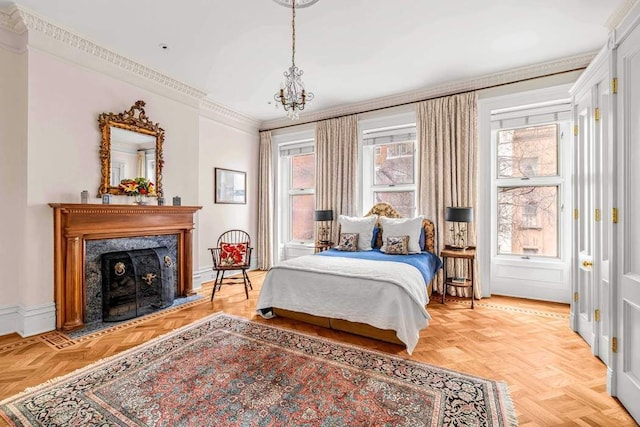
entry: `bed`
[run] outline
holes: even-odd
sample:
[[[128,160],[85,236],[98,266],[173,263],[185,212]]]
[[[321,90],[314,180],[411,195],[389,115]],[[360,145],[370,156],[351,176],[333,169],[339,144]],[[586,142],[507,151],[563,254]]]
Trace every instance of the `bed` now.
[[[434,253],[435,227],[429,219],[421,219],[421,245],[418,253],[403,255],[390,255],[379,250],[385,244],[384,227],[384,218],[401,218],[397,211],[388,203],[377,203],[364,217],[376,216],[376,225],[379,229],[371,243],[374,249],[367,251],[346,252],[335,249],[291,259],[271,268],[264,279],[256,309],[265,318],[280,316],[295,319],[316,325],[361,335],[392,343],[404,345],[410,355],[417,344],[420,330],[427,326],[430,318],[426,308],[431,291],[431,281],[442,263]]]

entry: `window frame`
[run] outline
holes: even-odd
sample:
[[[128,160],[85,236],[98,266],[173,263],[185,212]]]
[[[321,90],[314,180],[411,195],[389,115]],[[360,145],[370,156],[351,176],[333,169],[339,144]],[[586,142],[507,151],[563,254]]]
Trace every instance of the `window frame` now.
[[[309,195],[313,195],[313,205],[315,210],[315,181],[313,187],[304,188],[294,187],[293,184],[293,174],[292,176],[294,157],[313,155],[314,173],[314,182],[315,180],[315,151],[310,153],[294,154],[296,155],[287,156],[289,163],[287,170],[288,176],[288,189],[287,194],[288,204],[287,215],[288,213],[287,224],[287,238],[284,243],[313,244],[314,242],[314,231],[310,240],[298,240],[293,238],[293,201],[295,196]],[[311,216],[313,222],[313,215],[312,217]]]
[[[527,260],[531,259],[548,260],[564,260],[566,255],[563,233],[565,226],[563,219],[564,204],[566,188],[569,183],[567,175],[565,146],[571,144],[571,118],[558,118],[555,120],[551,120],[500,127],[492,126],[491,132],[492,178],[491,192],[492,196],[491,210],[493,219],[492,234],[493,248],[492,255],[498,259]],[[519,253],[501,253],[498,236],[499,232],[498,207],[499,201],[498,194],[501,188],[521,188],[523,187],[556,187],[556,256],[544,255],[523,252]],[[498,164],[499,155],[498,150],[498,133],[504,131],[547,126],[552,124],[557,124],[556,134],[557,146],[556,151],[557,175],[525,177],[513,177],[503,178],[499,177]],[[518,114],[525,118],[529,113],[529,109],[525,108]],[[497,121],[492,118],[492,122]]]
[[[300,156],[313,155],[315,164],[315,156],[314,141],[299,141],[295,144],[301,148],[311,148],[312,152],[307,152],[289,155],[279,155],[281,173],[280,186],[282,193],[285,197],[281,197],[281,211],[283,214],[281,217],[281,241],[286,245],[290,245],[294,244],[301,245],[314,245],[313,237],[309,240],[297,240],[293,239],[293,231],[292,227],[293,223],[293,197],[301,195],[315,195],[315,186],[308,188],[293,188],[293,178],[292,180],[293,161],[295,157]],[[284,144],[281,148],[287,148]]]
[[[406,115],[394,124],[371,123],[367,126],[360,129],[360,171],[362,214],[366,213],[375,203],[377,193],[409,192],[413,192],[412,211],[408,217],[415,217],[417,213],[419,170],[419,156],[417,139],[417,129],[414,115],[408,121]],[[413,146],[413,182],[402,184],[375,184],[375,176],[376,170],[375,159],[376,153],[382,145],[410,144]],[[399,135],[408,134],[416,135],[413,139],[401,139],[378,143],[366,144],[367,136],[376,133],[395,134]],[[399,156],[391,156],[396,159]]]

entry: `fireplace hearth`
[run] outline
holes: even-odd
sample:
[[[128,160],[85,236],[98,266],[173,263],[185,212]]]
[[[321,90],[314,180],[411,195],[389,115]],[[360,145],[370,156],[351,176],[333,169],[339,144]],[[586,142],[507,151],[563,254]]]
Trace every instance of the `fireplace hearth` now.
[[[171,305],[174,300],[173,260],[167,247],[157,247],[153,248],[121,251],[101,254],[103,306],[102,321],[107,322],[122,321],[151,313]]]

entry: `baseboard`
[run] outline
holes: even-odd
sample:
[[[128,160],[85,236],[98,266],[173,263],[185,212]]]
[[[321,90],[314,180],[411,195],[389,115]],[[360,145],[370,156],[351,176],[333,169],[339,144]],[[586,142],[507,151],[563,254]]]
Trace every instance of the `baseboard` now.
[[[203,283],[212,282],[215,280],[216,272],[212,268],[212,266],[206,266],[196,271],[193,276],[193,289],[200,289]],[[257,258],[253,256],[250,264],[249,271],[258,269],[258,263]],[[233,270],[225,273],[225,277],[228,277],[241,274],[241,270]]]
[[[617,386],[616,377],[614,372],[610,366],[607,367],[606,376],[607,380],[606,382],[606,386],[608,394],[612,396],[617,396]]]
[[[209,267],[205,267],[207,268],[202,268],[197,271],[193,274],[193,289],[200,289],[203,283],[210,282],[214,280],[215,276],[214,271]]]
[[[27,337],[50,331],[55,330],[55,303],[44,304],[44,305],[28,307],[21,306],[5,307],[0,307],[0,335],[4,335],[12,333],[17,333],[23,337]]]
[[[0,306],[0,336],[9,334],[17,332],[17,320],[18,306]]]

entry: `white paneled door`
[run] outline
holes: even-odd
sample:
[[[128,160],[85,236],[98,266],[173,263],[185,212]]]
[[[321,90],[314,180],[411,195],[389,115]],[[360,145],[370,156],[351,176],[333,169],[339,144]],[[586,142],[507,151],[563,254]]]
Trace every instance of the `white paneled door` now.
[[[618,285],[616,302],[617,320],[617,338],[615,372],[616,387],[615,394],[636,420],[640,422],[640,26],[636,28],[619,46],[617,52],[618,100],[619,125],[618,130],[618,205],[619,209],[617,254],[618,258],[617,271]]]
[[[612,298],[610,278],[610,262],[612,237],[610,215],[613,197],[612,168],[612,156],[613,148],[611,144],[612,137],[611,112],[611,98],[610,79],[607,75],[599,80],[594,89],[595,100],[594,121],[594,174],[595,178],[594,195],[594,240],[593,249],[594,261],[593,265],[594,281],[594,327],[595,339],[593,351],[608,367],[610,358],[611,304]]]
[[[577,209],[574,213],[574,254],[578,254],[574,260],[574,289],[572,307],[573,327],[587,342],[595,352],[594,344],[595,340],[594,321],[594,291],[593,287],[594,279],[593,265],[594,243],[593,211],[594,197],[594,145],[593,107],[593,95],[590,90],[576,101],[576,124],[578,129],[574,155],[575,178],[574,189],[574,205]]]

